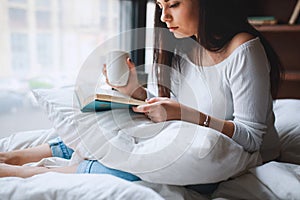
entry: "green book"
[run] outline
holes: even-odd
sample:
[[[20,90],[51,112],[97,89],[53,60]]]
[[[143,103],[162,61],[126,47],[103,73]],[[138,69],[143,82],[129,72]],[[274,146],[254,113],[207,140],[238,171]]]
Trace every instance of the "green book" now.
[[[275,17],[273,16],[250,16],[252,17],[248,17],[248,22],[253,25],[272,25],[277,24],[277,21]]]
[[[84,90],[81,88],[76,88],[76,94],[79,101],[81,111],[84,112],[96,112],[109,110],[114,109],[128,109],[134,106],[143,105],[147,102],[136,99],[130,97],[122,94],[117,91],[102,89],[97,90],[94,94],[88,95],[88,90]]]

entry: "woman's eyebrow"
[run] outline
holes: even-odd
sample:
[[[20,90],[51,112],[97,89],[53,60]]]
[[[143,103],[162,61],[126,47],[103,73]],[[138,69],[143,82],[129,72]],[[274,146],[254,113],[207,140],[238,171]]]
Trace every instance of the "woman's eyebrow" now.
[[[168,2],[170,0],[164,0],[164,2]],[[155,0],[155,4],[156,3],[159,1]]]

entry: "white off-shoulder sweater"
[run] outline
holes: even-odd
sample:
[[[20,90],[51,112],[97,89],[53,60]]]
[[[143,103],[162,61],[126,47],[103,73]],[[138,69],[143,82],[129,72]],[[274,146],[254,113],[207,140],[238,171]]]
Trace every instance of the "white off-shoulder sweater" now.
[[[267,161],[276,158],[279,154],[279,138],[274,126],[274,117],[272,107],[272,99],[270,91],[269,63],[262,45],[259,38],[255,38],[239,46],[224,60],[216,65],[201,67],[196,65],[186,58],[181,60],[181,72],[172,71],[171,87],[174,98],[178,101],[183,104],[220,119],[230,120],[235,124],[234,133],[232,139],[243,147],[246,151],[253,152],[261,149],[263,161]]]

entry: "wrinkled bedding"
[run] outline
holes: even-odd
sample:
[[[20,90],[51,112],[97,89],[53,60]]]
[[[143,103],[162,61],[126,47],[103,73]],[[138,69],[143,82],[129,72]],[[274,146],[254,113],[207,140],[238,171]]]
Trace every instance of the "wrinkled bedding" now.
[[[255,167],[240,175],[222,182],[214,193],[210,196],[200,194],[181,186],[176,186],[164,184],[156,184],[143,181],[131,183],[110,175],[88,174],[71,174],[49,173],[34,176],[26,179],[13,177],[0,178],[0,199],[41,199],[62,199],[66,200],[87,199],[158,199],[180,200],[235,199],[256,199],[260,200],[271,199],[300,199],[300,162],[299,158],[300,144],[300,113],[299,115],[300,104],[300,100],[279,100],[274,103],[274,110],[276,118],[275,124],[279,134],[281,146],[281,155],[276,162],[274,161]],[[10,151],[16,149],[21,149],[38,145],[44,143],[50,139],[57,137],[57,131],[54,129],[32,131],[16,133],[6,138],[0,139],[0,151]],[[62,159],[49,158],[37,163],[32,163],[32,165],[41,165],[52,167],[68,165],[70,161]]]
[[[190,123],[176,120],[158,123],[154,123],[143,115],[134,113],[127,109],[115,109],[107,111],[82,113],[79,108],[79,103],[74,95],[74,88],[67,88],[65,89],[39,89],[33,91],[39,105],[41,105],[47,113],[55,128],[66,144],[75,150],[72,160],[76,157],[76,162],[86,158],[91,158],[96,159],[103,164],[108,167],[132,173],[138,176],[143,180],[154,183],[176,185],[184,185],[214,183],[222,181],[234,176],[244,171],[249,168],[261,164],[261,157],[258,152],[252,153],[247,152],[238,144],[229,138],[210,128],[200,126]],[[180,176],[173,176],[173,174],[178,174],[180,171]]]
[[[89,199],[162,199],[179,200],[184,199],[188,200],[215,199],[223,198],[232,199],[299,199],[300,195],[300,165],[277,162],[270,162],[261,166],[250,169],[247,173],[232,179],[222,182],[212,196],[205,196],[180,186],[174,186],[162,184],[155,184],[141,181],[133,183],[108,175],[90,174],[71,174],[49,173],[34,176],[26,179],[13,177],[0,178],[0,193],[1,199],[62,199],[64,200]],[[44,130],[28,132],[23,132],[11,135],[12,136],[0,140],[0,151],[7,151],[15,149],[25,148],[29,146],[40,144],[49,139],[57,136],[53,129],[48,130]],[[63,159],[53,160],[50,158],[41,162],[45,166],[62,165],[67,165],[69,161]]]

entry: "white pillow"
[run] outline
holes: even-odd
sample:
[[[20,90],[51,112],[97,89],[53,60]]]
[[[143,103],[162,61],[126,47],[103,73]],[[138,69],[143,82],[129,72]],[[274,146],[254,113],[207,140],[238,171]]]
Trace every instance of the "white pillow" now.
[[[300,100],[292,99],[281,99],[274,102],[275,126],[279,134],[281,147],[279,160],[285,162],[300,164]]]
[[[74,144],[84,145],[85,149],[106,166],[130,172],[137,175],[146,181],[165,184],[180,185],[211,183],[225,180],[242,172],[247,169],[260,163],[261,161],[259,153],[250,154],[244,151],[242,147],[229,138],[212,129],[185,122],[177,121],[170,121],[162,123],[154,123],[141,114],[136,114],[127,109],[123,109],[94,113],[81,113],[79,109],[72,89],[57,89],[45,90],[35,90],[34,92],[39,104],[47,110],[49,119],[53,121],[56,128],[63,139],[67,144],[76,147]],[[79,137],[81,143],[77,142]]]
[[[7,137],[3,138],[0,139],[0,152],[5,152],[33,147],[44,143],[58,136],[55,131],[54,129],[50,129],[46,130],[41,130],[27,131],[14,133]]]
[[[80,141],[76,134],[77,130],[73,119],[76,113],[80,113],[79,105],[77,99],[75,92],[73,87],[64,87],[66,88],[48,89],[37,89],[32,91],[38,103],[46,112],[48,116],[49,120],[53,122],[54,129],[56,130],[58,135],[62,137],[65,143],[67,143],[70,147],[75,149],[77,145],[78,145]]]

